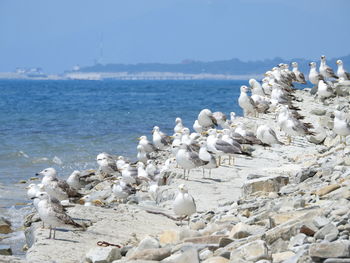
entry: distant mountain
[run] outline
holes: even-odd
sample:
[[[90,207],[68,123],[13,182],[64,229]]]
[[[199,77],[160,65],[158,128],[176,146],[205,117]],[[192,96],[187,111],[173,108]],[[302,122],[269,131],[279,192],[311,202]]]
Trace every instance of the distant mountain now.
[[[300,70],[305,73],[309,71],[309,67],[308,64],[310,60],[296,58],[296,59],[287,60],[277,57],[273,59],[268,59],[261,61],[251,61],[245,62],[238,59],[234,59],[218,61],[206,62],[186,60],[181,63],[174,64],[158,63],[119,64],[98,64],[91,66],[83,67],[78,70],[81,72],[126,72],[130,73],[149,72],[176,72],[188,74],[198,74],[202,73],[234,75],[261,74],[272,68],[280,63],[287,63],[289,64],[294,61],[298,62]],[[335,63],[337,59],[342,59],[346,68],[350,69],[350,55],[327,60],[327,64],[336,69],[336,65]]]

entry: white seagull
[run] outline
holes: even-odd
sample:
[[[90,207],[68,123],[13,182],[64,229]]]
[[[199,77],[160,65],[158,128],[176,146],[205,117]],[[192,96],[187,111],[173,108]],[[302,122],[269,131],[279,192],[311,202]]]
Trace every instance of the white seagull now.
[[[173,210],[176,215],[181,217],[181,222],[183,220],[182,219],[188,217],[188,220],[192,214],[196,213],[196,206],[194,198],[188,193],[188,191],[187,187],[183,184],[182,184],[178,186],[179,192],[175,199],[173,203]]]

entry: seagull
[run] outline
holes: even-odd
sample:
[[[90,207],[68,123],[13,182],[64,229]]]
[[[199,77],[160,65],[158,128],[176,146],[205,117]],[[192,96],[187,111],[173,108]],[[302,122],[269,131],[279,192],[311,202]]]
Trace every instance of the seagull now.
[[[321,61],[319,69],[320,73],[325,79],[328,78],[333,78],[338,79],[338,76],[336,76],[332,68],[327,65],[326,62],[326,58],[323,54],[321,57]]]
[[[195,120],[194,124],[193,125],[193,129],[198,133],[200,133],[204,131],[203,127],[200,125],[198,120]]]
[[[76,170],[74,171],[73,171],[71,175],[70,175],[66,181],[68,185],[72,188],[76,190],[79,190],[85,187],[87,183],[80,178],[81,174],[80,171]]]
[[[176,126],[175,124],[174,131],[174,133],[182,132],[182,130],[184,127],[183,122],[182,124],[182,119],[178,117],[175,119]]]
[[[334,122],[333,131],[340,136],[340,141],[346,143],[345,140],[345,137],[349,135],[350,135],[350,122],[348,118],[346,116],[344,112],[336,110],[335,112],[334,110]],[[343,139],[344,137],[344,140],[341,139]]]
[[[55,201],[50,197],[48,193],[44,192],[39,192],[36,197],[40,199],[38,203],[38,213],[41,219],[45,224],[49,226],[50,230],[49,239],[51,239],[51,235],[52,229],[54,230],[53,235],[53,239],[55,239],[56,228],[60,226],[72,226],[82,228],[82,226],[76,222],[62,210],[62,207],[57,200]]]
[[[251,115],[256,116],[256,106],[252,98],[248,96],[247,91],[248,93],[248,87],[243,85],[240,89],[240,95],[238,99],[238,103],[241,108],[243,109],[244,115],[245,116]]]
[[[217,162],[215,156],[208,151],[206,141],[201,141],[199,142],[200,148],[198,155],[199,157],[202,161],[208,162],[208,163],[202,166],[203,170],[203,179],[205,175],[204,170],[205,169],[209,169],[209,179],[211,176],[211,169],[219,167],[217,166]]]
[[[142,162],[144,163],[148,162],[147,161],[150,157],[149,155],[145,150],[143,146],[139,144],[137,147],[137,159]]]
[[[295,75],[297,82],[301,83],[302,84],[306,84],[306,82],[305,77],[303,73],[299,71],[298,67],[298,63],[296,62],[292,62],[292,64],[291,64],[293,68],[292,71]]]
[[[146,169],[145,169],[148,175],[152,177],[153,177],[160,172],[159,171],[158,169],[152,160],[148,160],[147,163]]]
[[[174,139],[171,146],[171,151],[174,156],[176,156],[177,152],[178,152],[179,146],[182,140],[182,134],[180,133],[176,133],[173,135]]]
[[[44,176],[42,180],[42,183],[44,186],[45,191],[51,196],[49,197],[54,197],[60,201],[69,199],[69,197],[79,197],[81,196],[64,181],[58,179],[56,170],[53,168],[46,168],[36,175],[40,175]]]
[[[137,168],[131,166],[131,165],[127,163],[125,163],[121,170],[121,174],[124,181],[128,184],[135,184],[136,182],[137,172]]]
[[[265,77],[265,78],[262,79],[262,85],[261,85],[265,94],[270,95],[272,91],[272,87],[269,83],[269,79]]]
[[[331,97],[332,96],[334,92],[333,93],[333,88],[326,82],[324,80],[320,80],[318,85],[318,89],[317,93],[321,101],[323,101],[327,98]]]
[[[190,171],[191,169],[202,166],[208,163],[201,160],[196,152],[192,151],[189,147],[189,146],[183,143],[180,143],[178,152],[177,152],[176,156],[176,160],[179,166],[183,168],[184,170],[184,177],[186,180],[186,170],[188,171],[187,175],[187,179],[188,181]]]
[[[124,201],[129,195],[134,194],[136,193],[136,189],[129,184],[125,182],[123,177],[118,177],[118,183],[113,184],[112,188],[112,192],[119,202],[120,201]]]
[[[110,154],[104,152],[97,155],[96,159],[99,166],[99,170],[103,178],[113,175],[114,173],[118,171],[118,169],[114,159]]]
[[[346,72],[346,70],[344,68],[342,60],[337,60],[336,63],[338,65],[337,74],[339,77],[340,78],[344,78],[344,80],[350,80],[350,73]]]
[[[179,192],[175,199],[173,203],[173,210],[176,215],[181,217],[181,221],[183,220],[182,219],[187,217],[189,218],[192,214],[196,213],[196,206],[194,198],[188,193],[188,191],[187,187],[183,184],[182,184],[178,186]]]
[[[148,153],[156,151],[156,147],[146,138],[148,137],[144,135],[138,138],[139,142],[139,145],[143,146],[144,150]]]
[[[264,90],[261,85],[258,81],[254,79],[250,79],[249,82],[250,87],[252,92],[252,94],[254,94],[262,96],[266,96],[265,92],[264,91]]]
[[[200,126],[202,126],[203,129],[207,129],[213,127],[213,126],[217,126],[217,122],[215,118],[213,117],[213,113],[208,109],[203,109],[199,114],[197,119]]]
[[[276,134],[274,130],[267,125],[260,125],[257,130],[256,132],[257,134],[257,138],[261,140],[264,143],[270,145],[278,144],[282,145],[284,143],[281,143],[278,139]]]
[[[214,111],[213,116],[215,119],[218,125],[222,126],[220,127],[224,126],[227,119],[226,115],[224,113],[220,112],[215,112]]]
[[[136,166],[137,168],[137,176],[139,180],[149,182],[151,180],[148,175],[148,174],[145,169],[145,164],[142,162],[137,162]]]
[[[33,204],[36,209],[37,211],[38,209],[37,205],[40,200],[37,198],[36,197],[37,193],[45,191],[44,190],[44,185],[42,184],[38,184],[38,185],[31,183],[33,184],[28,185],[28,187],[26,187],[27,191],[27,195],[28,199],[29,199],[33,200]]]
[[[124,157],[123,156],[119,156],[117,159],[116,164],[118,170],[121,170],[122,168],[126,163],[126,161]]]
[[[167,146],[171,144],[171,138],[162,132],[160,130],[158,126],[154,126],[153,131],[152,129],[153,135],[153,143],[156,148],[160,150],[164,150]]]
[[[309,64],[310,68],[309,77],[310,82],[315,85],[318,85],[319,80],[324,80],[324,78],[322,74],[318,73],[316,67],[316,63],[314,62],[310,62]]]
[[[206,133],[208,133],[207,142],[207,147],[209,151],[214,153],[218,155],[219,156],[218,165],[222,164],[221,163],[221,156],[223,155],[227,155],[232,156],[235,154],[239,154],[250,155],[246,153],[241,151],[241,149],[221,139],[217,138],[217,132],[215,129],[211,129]]]

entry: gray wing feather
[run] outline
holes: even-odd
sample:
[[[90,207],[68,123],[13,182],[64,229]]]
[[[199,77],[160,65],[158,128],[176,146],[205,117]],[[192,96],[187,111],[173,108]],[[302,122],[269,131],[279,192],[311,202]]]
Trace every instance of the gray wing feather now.
[[[215,146],[216,149],[225,153],[229,153],[233,154],[236,153],[241,153],[240,149],[222,140],[217,140]]]

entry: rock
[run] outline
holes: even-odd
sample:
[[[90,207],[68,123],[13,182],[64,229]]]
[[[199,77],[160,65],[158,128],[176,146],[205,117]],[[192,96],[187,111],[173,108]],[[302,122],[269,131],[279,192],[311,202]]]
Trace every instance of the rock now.
[[[219,257],[212,257],[204,261],[201,262],[203,263],[227,263],[231,261],[223,257],[217,256]]]
[[[252,242],[251,242],[239,247],[235,250],[231,252],[230,258],[233,259],[240,258],[246,260],[255,262],[262,259],[270,259],[270,256],[268,252],[268,248],[264,240],[257,240]]]
[[[299,184],[300,183],[311,177],[313,177],[318,171],[317,169],[313,167],[308,167],[310,168],[303,169],[297,173],[294,177],[294,182]]]
[[[206,222],[203,220],[198,220],[194,222],[190,222],[190,229],[194,230],[198,230],[202,229],[206,227]]]
[[[3,217],[0,217],[0,234],[7,234],[12,232],[11,227],[11,223]]]
[[[204,260],[208,259],[208,258],[213,256],[213,252],[207,248],[203,250],[202,250],[199,255],[200,260]]]
[[[350,258],[329,258],[327,259],[322,263],[350,263]]]
[[[17,257],[13,256],[5,255],[0,255],[0,263],[28,263],[28,261],[27,261],[22,258]]]
[[[296,246],[300,246],[304,244],[306,242],[307,236],[305,234],[301,233],[300,233],[295,236],[291,238],[290,242],[288,247],[291,248]]]
[[[314,235],[318,229],[313,223],[305,223],[307,224],[303,224],[300,229],[300,233],[302,233],[308,236],[314,236]]]
[[[229,235],[230,238],[239,239],[247,237],[251,235],[249,227],[250,226],[244,223],[240,222],[234,226],[233,227]]]
[[[317,216],[313,219],[313,223],[316,227],[321,228],[326,225],[330,223],[330,220],[323,216]]]
[[[307,136],[307,140],[312,143],[316,144],[320,144],[324,142],[327,136],[327,135],[324,129],[319,127],[315,131],[315,135]]]
[[[140,242],[137,248],[137,252],[138,251],[146,249],[155,249],[160,247],[159,241],[153,237],[147,236]]]
[[[12,255],[12,251],[10,246],[6,245],[0,245],[0,255]]]
[[[318,108],[314,108],[316,109],[312,109],[310,112],[310,113],[318,116],[322,116],[326,114],[327,111],[324,109]]]
[[[95,263],[108,263],[121,258],[121,256],[120,249],[116,247],[95,247],[90,249],[86,255],[86,259],[88,262]]]
[[[208,236],[204,236],[192,238],[187,238],[183,240],[183,242],[187,242],[195,244],[219,244],[219,241],[223,238],[228,237],[225,235],[210,235]]]
[[[333,185],[328,185],[316,191],[315,194],[321,197],[322,196],[323,196],[341,187],[339,184],[331,184]]]
[[[329,223],[316,232],[314,236],[315,239],[324,239],[326,235],[332,234],[337,236],[339,232],[339,231],[336,226],[331,223]]]
[[[247,181],[243,186],[243,195],[246,196],[258,192],[278,192],[282,186],[286,185],[289,181],[289,177],[285,176],[279,176],[281,175],[277,176],[273,176],[260,178]]]
[[[272,259],[273,263],[279,263],[289,259],[293,257],[294,255],[295,257],[295,253],[291,251],[286,251],[284,252],[272,254]]]
[[[350,245],[350,241],[348,240],[343,240],[339,241],[329,242],[316,243],[311,245],[310,247],[309,254],[311,257],[318,258],[330,258],[332,257],[337,258],[346,257],[350,257],[350,251],[349,249]]]
[[[165,248],[146,249],[135,251],[129,259],[132,260],[142,259],[143,260],[151,260],[160,261],[170,256],[171,254],[171,248],[169,247],[163,247]]]
[[[164,245],[165,244],[173,244],[177,243],[180,239],[179,234],[180,233],[174,230],[164,230],[160,236],[159,235],[159,240],[160,244]]]
[[[199,258],[197,249],[193,248],[190,248],[181,253],[174,254],[167,258],[166,258],[160,262],[164,263],[199,263]]]
[[[234,240],[230,238],[226,237],[224,237],[220,239],[219,242],[219,247],[224,247],[233,242]]]

